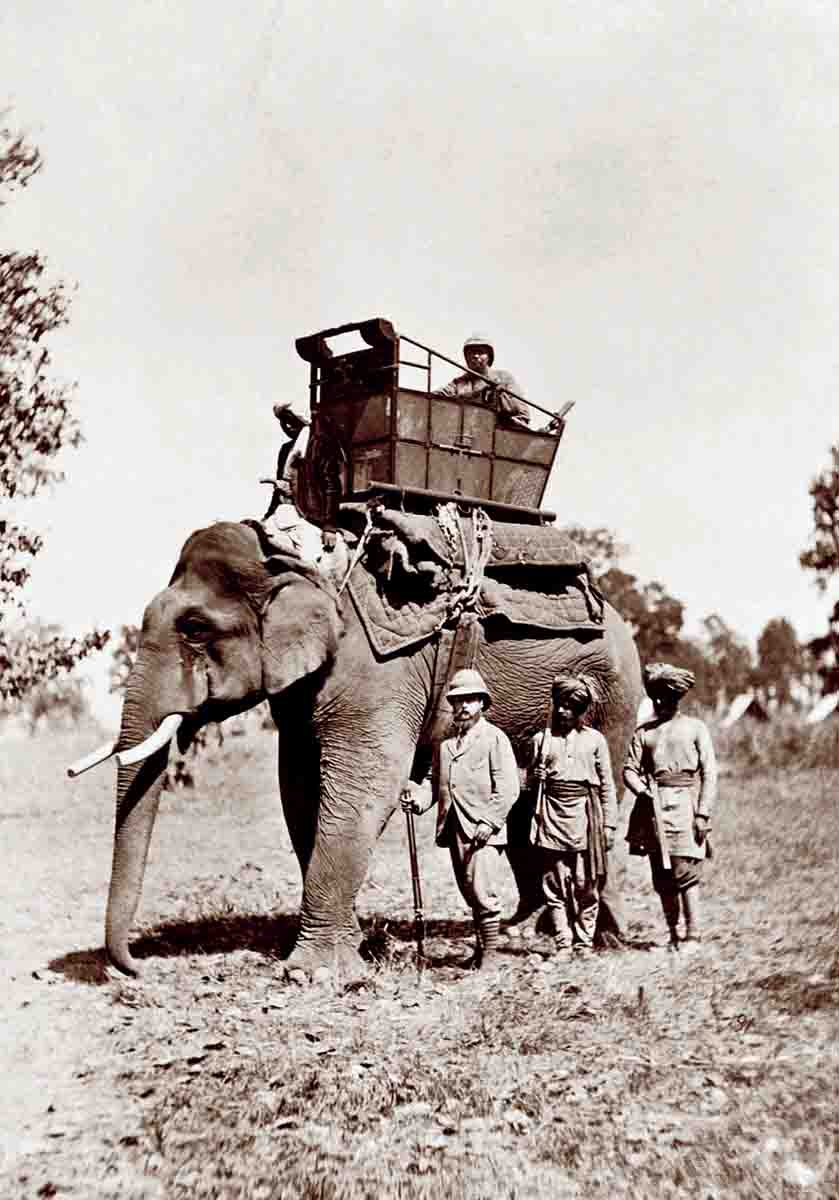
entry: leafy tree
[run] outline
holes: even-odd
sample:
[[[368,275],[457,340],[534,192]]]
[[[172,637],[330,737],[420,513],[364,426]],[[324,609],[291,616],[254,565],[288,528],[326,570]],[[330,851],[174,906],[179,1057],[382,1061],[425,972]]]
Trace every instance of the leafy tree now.
[[[112,649],[112,660],[109,672],[109,691],[113,693],[120,692],[125,685],[134,662],[139,645],[139,627],[128,624],[122,624]]]
[[[68,322],[68,295],[64,284],[47,282],[45,262],[38,253],[0,252],[0,496],[8,501],[29,499],[63,478],[53,461],[63,448],[79,446],[82,434],[71,410],[74,388],[51,375],[51,357],[45,338]],[[19,699],[45,680],[69,670],[88,653],[103,646],[109,634],[98,631],[71,640],[54,631],[43,639],[37,627],[0,632],[0,698]],[[0,519],[0,619],[23,618],[25,612],[22,591],[30,575],[31,563],[42,547],[40,535],[10,518]],[[7,128],[0,126],[0,207],[16,191],[26,186],[43,165],[38,150]]]
[[[800,677],[803,665],[802,652],[794,627],[786,618],[775,618],[768,621],[757,641],[757,666],[754,676],[755,685],[762,690],[765,699],[772,697],[781,705],[788,705],[792,698],[792,686]]]
[[[83,716],[88,707],[81,680],[66,675],[44,680],[40,673],[40,659],[37,650],[63,640],[60,628],[55,625],[48,625],[36,620],[21,627],[7,636],[7,642],[13,647],[15,660],[19,674],[28,673],[26,693],[24,701],[0,698],[0,714],[22,713],[32,732],[37,726],[40,719],[58,724],[62,721],[76,722]],[[31,653],[30,647],[36,647],[36,653]]]
[[[811,544],[799,557],[800,564],[805,570],[814,571],[817,586],[824,591],[833,575],[839,570],[839,442],[830,448],[831,464],[814,478],[809,489],[813,504],[814,527],[811,537]]]
[[[827,633],[808,642],[806,649],[809,657],[812,661],[821,680],[823,693],[827,695],[839,691],[839,601],[837,601],[832,610],[829,620]]]
[[[716,613],[705,618],[702,623],[704,634],[704,655],[710,669],[709,682],[713,685],[716,697],[730,700],[750,688],[753,680],[753,662],[751,650],[744,640]]]
[[[590,530],[574,523],[563,528],[563,532],[573,539],[588,560],[592,576],[597,580],[610,569],[617,566],[626,553],[627,547],[618,541],[613,533],[604,527],[600,527]]]
[[[685,604],[669,594],[664,585],[657,581],[643,583],[618,565],[626,550],[609,529],[601,528],[590,530],[572,524],[564,530],[581,546],[589,561],[595,581],[611,603],[631,627],[642,662],[665,660],[694,671],[696,683],[691,695],[693,703],[713,707],[722,699],[730,699],[751,685],[753,666],[750,648],[718,615],[712,615],[703,621],[703,635],[698,641],[683,637]]]
[[[839,573],[839,442],[830,447],[831,463],[812,480],[809,491],[812,500],[814,525],[809,546],[798,558],[803,569],[814,572],[816,586],[824,593],[829,584]],[[837,600],[828,619],[828,628],[823,636],[812,639],[806,646],[806,652],[821,679],[824,693],[829,694],[839,689],[839,602]]]
[[[614,566],[600,578],[599,585],[610,601],[632,628],[642,662],[671,657],[679,642],[679,637],[683,624],[684,604],[668,594],[662,584],[656,581],[641,585],[636,577]]]
[[[657,582],[641,584],[635,576],[622,570],[618,565],[628,549],[608,528],[600,527],[590,530],[578,525],[569,525],[563,529],[582,549],[588,561],[594,580],[632,628],[643,661],[670,654],[677,644],[683,621],[684,606],[681,602],[668,595],[663,585]]]

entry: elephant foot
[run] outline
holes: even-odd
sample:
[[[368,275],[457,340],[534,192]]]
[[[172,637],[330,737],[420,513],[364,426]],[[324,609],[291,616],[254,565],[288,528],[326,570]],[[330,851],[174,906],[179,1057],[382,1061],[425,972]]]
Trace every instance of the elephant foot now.
[[[297,945],[283,965],[286,982],[304,985],[312,982],[318,983],[332,980],[344,985],[366,979],[370,974],[370,969],[361,957],[355,943],[338,943],[320,947],[315,944]]]

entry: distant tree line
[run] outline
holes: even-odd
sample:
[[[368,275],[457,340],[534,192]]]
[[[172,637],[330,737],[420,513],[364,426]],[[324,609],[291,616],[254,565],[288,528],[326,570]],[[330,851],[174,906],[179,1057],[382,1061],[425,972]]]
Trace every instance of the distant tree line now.
[[[583,548],[598,587],[632,628],[642,662],[665,660],[694,671],[697,683],[691,697],[704,706],[716,707],[751,689],[769,706],[787,706],[812,691],[815,663],[807,646],[800,645],[794,627],[784,616],[770,619],[758,638],[756,651],[716,613],[703,618],[699,637],[688,638],[684,632],[684,603],[672,596],[660,581],[644,583],[618,565],[628,549],[606,528],[589,529],[572,524],[564,529]]]

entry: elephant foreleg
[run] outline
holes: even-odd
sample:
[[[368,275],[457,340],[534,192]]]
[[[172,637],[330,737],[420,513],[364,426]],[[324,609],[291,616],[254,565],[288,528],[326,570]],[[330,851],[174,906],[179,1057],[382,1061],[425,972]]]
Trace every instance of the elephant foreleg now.
[[[399,791],[408,774],[414,749],[411,738],[390,736],[386,747],[359,732],[352,740],[353,752],[324,743],[321,748],[321,786],[314,842],[305,875],[299,938],[287,966],[312,971],[322,966],[357,972],[361,965],[357,952],[361,936],[355,909],[356,897],[368,870],[370,859],[380,830],[397,803]]]
[[[311,720],[302,720],[295,712],[293,706],[272,705],[272,713],[278,728],[278,778],[282,805],[291,843],[300,866],[304,882],[314,845],[317,826],[319,783],[319,750],[311,729]]]

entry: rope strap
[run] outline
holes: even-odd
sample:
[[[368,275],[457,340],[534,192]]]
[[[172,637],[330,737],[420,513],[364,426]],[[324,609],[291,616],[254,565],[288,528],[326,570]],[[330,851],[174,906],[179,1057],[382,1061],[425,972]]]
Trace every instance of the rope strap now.
[[[449,549],[452,560],[456,562],[459,549],[463,557],[463,574],[459,586],[453,590],[448,601],[446,614],[438,628],[457,620],[464,612],[474,608],[479,594],[486,566],[492,554],[492,531],[491,522],[485,511],[480,508],[472,509],[470,515],[471,520],[470,537],[460,519],[456,505],[451,502],[438,506],[435,516]]]

